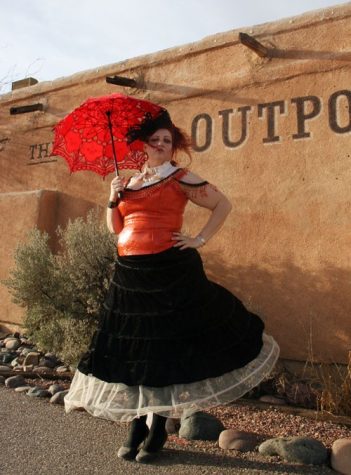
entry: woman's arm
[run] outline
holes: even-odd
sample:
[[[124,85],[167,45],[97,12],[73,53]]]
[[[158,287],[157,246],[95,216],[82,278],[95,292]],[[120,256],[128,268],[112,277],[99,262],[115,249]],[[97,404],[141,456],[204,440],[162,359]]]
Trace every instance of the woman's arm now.
[[[209,184],[197,187],[191,186],[187,187],[187,185],[185,184],[194,185],[204,182],[200,177],[190,172],[182,179],[181,187],[182,185],[185,190],[188,188],[189,192],[187,193],[190,200],[199,206],[209,209],[211,212],[210,216],[207,222],[196,237],[192,238],[180,233],[174,233],[173,239],[178,242],[173,246],[185,249],[190,247],[195,248],[201,247],[203,245],[216,234],[223,224],[232,208],[231,204],[227,197],[213,186]]]
[[[123,218],[120,213],[117,206],[113,208],[107,208],[106,220],[107,226],[110,232],[114,234],[119,234],[123,227]],[[111,187],[110,192],[109,201],[114,202],[118,202],[118,193],[123,191],[125,186],[124,184],[124,180],[118,176],[111,181]]]

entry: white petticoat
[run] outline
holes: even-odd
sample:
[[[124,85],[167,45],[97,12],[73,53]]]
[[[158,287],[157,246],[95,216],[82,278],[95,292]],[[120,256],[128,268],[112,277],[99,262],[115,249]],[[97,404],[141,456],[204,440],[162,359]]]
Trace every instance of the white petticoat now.
[[[86,375],[77,369],[71,384],[69,392],[64,399],[66,413],[78,408],[83,408],[93,416],[115,421],[128,421],[151,412],[157,413],[163,416],[176,418],[181,417],[184,411],[194,411],[228,403],[239,398],[261,382],[271,371],[279,356],[279,347],[271,336],[263,334],[263,346],[258,356],[244,367],[231,371],[220,376],[190,383],[170,385],[165,387],[129,386],[122,383],[111,383],[105,382],[91,375]]]

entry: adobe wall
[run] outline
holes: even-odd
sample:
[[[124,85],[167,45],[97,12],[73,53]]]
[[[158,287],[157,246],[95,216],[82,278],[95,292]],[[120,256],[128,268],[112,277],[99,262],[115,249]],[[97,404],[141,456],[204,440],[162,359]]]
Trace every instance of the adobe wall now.
[[[237,30],[209,37],[199,42],[118,63],[53,81],[43,83],[0,96],[0,193],[22,192],[40,189],[54,190],[75,198],[105,206],[111,177],[104,180],[87,171],[69,175],[63,159],[50,156],[53,125],[88,97],[120,92],[151,100],[168,108],[175,122],[191,134],[195,143],[191,169],[215,184],[228,195],[233,204],[233,211],[219,234],[201,250],[209,276],[236,293],[251,310],[260,314],[282,347],[282,357],[302,361],[311,356],[323,361],[345,362],[351,346],[350,314],[351,310],[350,231],[351,185],[350,159],[351,141],[351,94],[350,75],[351,5],[349,4],[243,30],[271,49],[268,58],[262,58],[239,42]],[[206,218],[206,212],[189,204],[185,226],[190,231],[197,232]],[[105,83],[105,75],[119,75],[137,79],[141,87],[133,90]],[[9,107],[37,103],[44,103],[45,111],[13,116],[9,116]],[[10,220],[6,208],[1,214],[2,220]],[[3,275],[11,263],[1,264]],[[71,211],[68,206],[65,211],[69,217]],[[11,234],[11,223],[6,233]]]

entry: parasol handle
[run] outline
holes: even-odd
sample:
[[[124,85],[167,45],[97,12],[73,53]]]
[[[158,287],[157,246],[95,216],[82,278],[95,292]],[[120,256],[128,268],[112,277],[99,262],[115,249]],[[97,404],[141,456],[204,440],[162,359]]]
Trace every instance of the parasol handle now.
[[[117,159],[114,141],[112,128],[111,117],[111,111],[106,111],[107,121],[108,119],[108,125],[110,133],[112,145],[113,155],[115,168],[115,172],[116,176],[119,176],[119,172],[118,168]],[[122,192],[118,192],[118,198],[121,199],[122,197]]]

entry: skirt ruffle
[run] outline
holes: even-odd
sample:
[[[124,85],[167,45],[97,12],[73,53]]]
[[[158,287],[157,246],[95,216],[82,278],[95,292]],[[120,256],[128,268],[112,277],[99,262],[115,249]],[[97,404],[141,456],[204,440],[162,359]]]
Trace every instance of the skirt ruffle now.
[[[165,387],[129,386],[122,383],[111,383],[105,382],[91,375],[86,375],[77,370],[72,381],[69,393],[64,398],[66,413],[78,408],[83,408],[93,416],[115,421],[129,421],[136,417],[152,412],[167,417],[177,418],[182,416],[184,412],[199,410],[231,402],[239,398],[261,382],[271,371],[279,357],[279,347],[272,337],[264,334],[263,338],[264,344],[257,358],[242,368],[231,371],[220,376],[190,383],[170,385]]]
[[[204,272],[200,256],[195,249],[181,250],[174,248],[154,255],[118,257],[108,296],[102,309],[99,326],[88,350],[82,357],[65,401],[66,412],[76,407],[83,407],[93,415],[114,420],[130,420],[137,416],[151,412],[177,417],[185,410],[202,408],[233,401],[258,384],[272,369],[279,355],[279,348],[273,338],[263,334],[264,324],[258,316],[248,311],[234,295],[224,288],[208,280]]]

